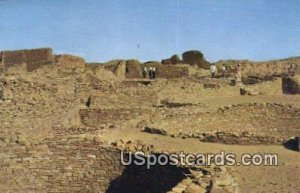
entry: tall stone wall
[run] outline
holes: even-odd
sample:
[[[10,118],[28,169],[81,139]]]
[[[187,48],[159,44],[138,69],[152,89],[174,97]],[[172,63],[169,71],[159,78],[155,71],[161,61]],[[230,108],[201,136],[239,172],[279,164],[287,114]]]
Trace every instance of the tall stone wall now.
[[[48,64],[53,62],[52,48],[41,48],[39,49],[24,50],[8,51],[3,51],[2,54],[2,63],[6,69],[16,64],[26,63],[29,71],[38,68],[42,65]]]
[[[130,60],[126,61],[126,73],[125,71],[126,78],[132,79],[139,78],[143,78],[142,72],[142,68],[141,63],[135,60]]]
[[[209,68],[210,63],[206,61],[203,55],[200,51],[196,50],[189,50],[191,51],[187,51],[182,54],[182,59],[184,64],[185,63],[192,65],[196,65],[202,68]]]

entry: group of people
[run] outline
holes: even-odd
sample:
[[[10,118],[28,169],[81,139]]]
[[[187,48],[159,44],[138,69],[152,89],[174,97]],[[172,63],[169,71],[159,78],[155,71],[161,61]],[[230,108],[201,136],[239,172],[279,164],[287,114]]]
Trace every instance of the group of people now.
[[[214,64],[213,64],[210,66],[211,78],[215,78],[217,73],[217,66]],[[227,78],[228,74],[228,71],[226,66],[224,64],[221,69],[222,69],[222,76],[223,78]]]
[[[241,66],[240,64],[237,64],[233,71],[234,75],[234,79],[235,83],[237,83],[241,82],[242,75],[242,71]],[[217,66],[214,64],[213,63],[210,67],[211,77],[212,79],[216,77],[217,71]],[[227,78],[229,74],[228,71],[227,67],[224,65],[223,64],[221,68],[222,72],[222,76],[223,78]]]
[[[143,78],[155,79],[156,78],[156,74],[157,72],[155,67],[149,67],[149,69],[146,67],[144,67],[143,70]]]

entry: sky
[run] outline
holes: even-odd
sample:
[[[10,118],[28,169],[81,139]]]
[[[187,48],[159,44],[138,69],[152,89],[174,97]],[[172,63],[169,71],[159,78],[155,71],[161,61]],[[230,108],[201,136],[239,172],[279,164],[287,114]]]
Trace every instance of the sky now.
[[[300,0],[289,0],[285,1],[279,0],[88,0],[82,1],[74,0],[0,0],[0,50],[10,50],[46,47],[51,47],[56,54],[66,53],[82,56],[89,62],[103,62],[115,59],[128,59],[135,58],[141,61],[159,60],[167,58],[174,54],[181,54],[187,50],[200,50],[208,61],[213,62],[223,59],[247,59],[256,61],[300,56]]]

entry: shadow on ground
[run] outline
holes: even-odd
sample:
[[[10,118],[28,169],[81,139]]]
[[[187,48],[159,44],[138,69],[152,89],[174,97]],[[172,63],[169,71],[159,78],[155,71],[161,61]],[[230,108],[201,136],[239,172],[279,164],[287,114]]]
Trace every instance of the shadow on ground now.
[[[291,150],[296,151],[300,151],[299,146],[300,139],[299,139],[300,137],[296,137],[292,139],[290,139],[283,144],[285,148]]]
[[[179,168],[175,166],[167,165],[163,166],[157,165],[151,166],[151,169],[147,169],[146,166],[138,166],[133,164],[128,166],[127,166],[121,175],[110,182],[110,185],[106,193],[164,193],[169,191],[181,181],[185,178],[185,174],[189,173],[188,169]]]

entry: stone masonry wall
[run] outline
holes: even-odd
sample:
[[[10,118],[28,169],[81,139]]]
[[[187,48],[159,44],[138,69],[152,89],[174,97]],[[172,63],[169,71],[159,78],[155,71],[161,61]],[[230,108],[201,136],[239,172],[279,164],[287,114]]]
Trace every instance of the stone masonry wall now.
[[[64,54],[66,55],[59,55],[55,56],[55,63],[57,66],[61,66],[67,69],[70,68],[84,68],[85,66],[85,62],[83,58],[76,56],[70,55]]]
[[[141,65],[143,64],[133,63],[132,62],[126,64],[126,78],[132,79],[137,78],[143,78],[143,67],[147,67],[148,70],[151,67],[155,67],[156,69],[156,78],[176,78],[189,77],[189,71],[188,67],[176,65],[163,65],[159,63],[148,63]]]
[[[124,169],[120,162],[120,151],[114,148],[106,146],[96,140],[91,140],[71,138],[56,140],[47,140],[38,144],[29,144],[19,141],[17,143],[11,142],[6,143],[0,140],[1,147],[0,152],[1,157],[0,162],[1,167],[0,176],[0,192],[77,192],[105,192],[110,185],[110,181],[114,179],[120,175]]]
[[[300,110],[291,106],[273,103],[251,103],[249,104],[241,104],[229,106],[224,106],[216,111],[208,112],[204,112],[198,111],[194,113],[189,112],[187,113],[181,112],[176,115],[164,113],[165,119],[163,120],[157,120],[158,124],[151,124],[147,125],[151,128],[163,129],[161,133],[165,133],[171,137],[190,138],[196,138],[204,142],[211,142],[231,144],[239,144],[243,145],[248,144],[280,144],[289,139],[299,135],[300,127]]]
[[[159,78],[168,78],[166,79],[178,78],[189,77],[189,71],[188,67],[179,65],[163,65],[159,63],[156,63],[153,62],[149,63],[145,63],[143,66],[147,67],[148,70],[151,67],[155,67],[156,69],[156,77]]]
[[[103,124],[108,124],[106,123],[114,124],[119,123],[119,124],[127,120],[127,121],[131,119],[136,118],[141,115],[142,110],[140,109],[123,109],[119,108],[117,109],[81,109],[79,113],[80,115],[82,124],[86,126],[93,126],[95,127],[100,126]]]
[[[157,78],[178,78],[189,77],[189,71],[187,67],[176,66],[172,65],[155,65],[157,73]]]
[[[233,72],[237,64],[241,64],[241,69],[243,77],[244,76],[254,76],[258,77],[275,76],[280,76],[285,74],[289,72],[289,71],[294,72],[295,72],[299,71],[300,67],[300,60],[300,57],[290,58],[278,60],[274,60],[258,62],[254,62],[246,60],[239,61],[237,60],[226,60],[215,63],[218,67],[220,70],[222,65],[226,65],[230,72]]]
[[[81,136],[71,137],[67,137],[51,138],[32,143],[25,139],[20,139],[12,141],[0,138],[0,164],[1,168],[0,173],[0,192],[12,192],[17,193],[30,192],[34,193],[45,192],[100,193],[138,193],[142,192],[157,193],[164,193],[170,190],[186,176],[184,174],[188,169],[170,165],[164,166],[156,165],[148,169],[144,166],[129,165],[125,166],[121,164],[121,151],[119,148],[107,145],[100,141],[99,138],[91,136]],[[129,154],[125,152],[124,157],[126,163],[129,159]]]
[[[53,61],[52,49],[48,48],[41,48],[39,49],[25,50],[7,51],[3,51],[2,54],[2,62],[5,68],[11,67],[12,66],[16,64],[25,63],[27,63],[27,67],[29,71],[30,71],[37,68],[42,64],[54,62]]]
[[[140,63],[138,61],[134,60],[130,60],[126,61],[126,73],[125,71],[126,78],[132,79],[137,78],[141,78],[143,77],[142,72],[142,67]]]

